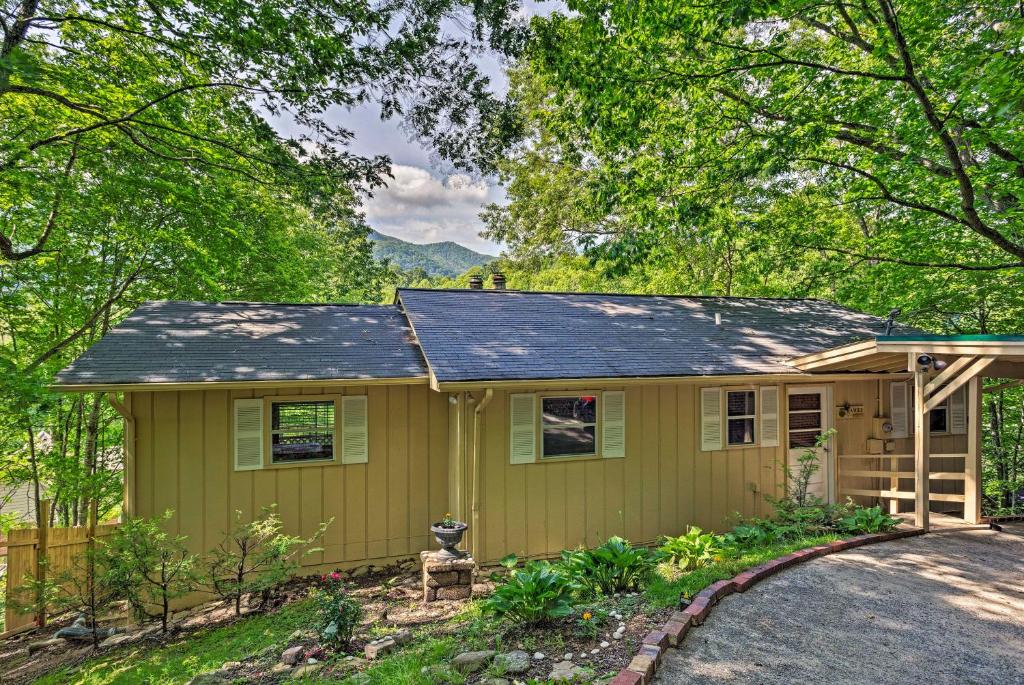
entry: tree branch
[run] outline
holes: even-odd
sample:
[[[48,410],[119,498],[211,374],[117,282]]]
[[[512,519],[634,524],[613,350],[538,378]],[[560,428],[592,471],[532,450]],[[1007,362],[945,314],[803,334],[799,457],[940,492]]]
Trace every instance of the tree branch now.
[[[994,264],[968,264],[956,262],[929,262],[880,256],[862,253],[852,250],[841,248],[797,243],[796,247],[804,249],[831,252],[853,257],[863,261],[869,261],[882,262],[915,267],[945,269],[953,269],[965,271],[994,271],[1024,268],[1024,261]]]
[[[15,251],[12,239],[0,233],[0,256],[11,261],[17,261],[29,258],[42,252],[55,226],[64,189],[62,184],[56,190],[51,208],[44,229],[32,247],[21,251]],[[63,172],[64,183],[69,179],[73,167],[77,159],[79,144],[80,139],[76,138],[70,155]]]

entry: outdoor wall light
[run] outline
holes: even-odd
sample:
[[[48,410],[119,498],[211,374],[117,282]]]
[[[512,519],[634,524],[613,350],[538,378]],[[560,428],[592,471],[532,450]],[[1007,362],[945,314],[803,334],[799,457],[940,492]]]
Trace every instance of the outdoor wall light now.
[[[927,354],[922,354],[918,356],[917,361],[921,371],[927,371],[931,368],[937,371],[940,371],[948,366],[947,362],[933,357]]]

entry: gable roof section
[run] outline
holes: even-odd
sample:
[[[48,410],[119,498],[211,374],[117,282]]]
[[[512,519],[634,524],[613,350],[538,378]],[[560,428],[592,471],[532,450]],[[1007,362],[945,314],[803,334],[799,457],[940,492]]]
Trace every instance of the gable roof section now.
[[[787,362],[791,358],[882,334],[886,320],[815,299],[784,299],[660,296],[479,290],[439,290],[399,289],[398,296],[437,382],[537,380],[802,373]],[[721,314],[722,325],[715,324],[715,314]]]
[[[396,306],[276,304],[222,302],[147,301],[56,377],[56,386],[113,385],[336,380],[353,380],[427,378],[427,369],[402,312]]]

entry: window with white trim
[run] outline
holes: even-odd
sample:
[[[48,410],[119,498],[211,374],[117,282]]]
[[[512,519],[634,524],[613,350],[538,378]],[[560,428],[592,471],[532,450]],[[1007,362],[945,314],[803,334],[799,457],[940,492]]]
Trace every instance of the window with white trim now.
[[[569,396],[542,396],[541,403],[542,458],[597,455],[597,399],[595,395],[573,395]]]
[[[728,446],[754,445],[755,441],[756,394],[754,390],[726,391],[726,415],[727,423],[726,438]]]
[[[335,427],[335,400],[312,400],[308,401],[271,401],[270,434],[271,464],[283,464],[316,461],[329,461],[334,459]]]

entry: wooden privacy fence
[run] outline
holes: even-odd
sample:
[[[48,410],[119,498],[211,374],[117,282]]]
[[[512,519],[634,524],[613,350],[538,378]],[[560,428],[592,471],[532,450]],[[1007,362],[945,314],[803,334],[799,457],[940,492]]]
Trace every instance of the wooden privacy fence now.
[[[95,525],[95,506],[89,518],[89,525],[69,528],[49,528],[49,502],[44,500],[40,504],[40,519],[44,525],[40,528],[10,529],[5,544],[7,548],[7,571],[4,588],[6,600],[5,622],[3,635],[21,631],[39,625],[45,625],[47,608],[40,604],[35,611],[21,612],[17,606],[33,600],[24,589],[27,577],[41,580],[47,577],[54,578],[67,571],[72,572],[82,568],[82,563],[75,560],[87,551],[93,540],[110,534],[119,524],[111,523]]]

